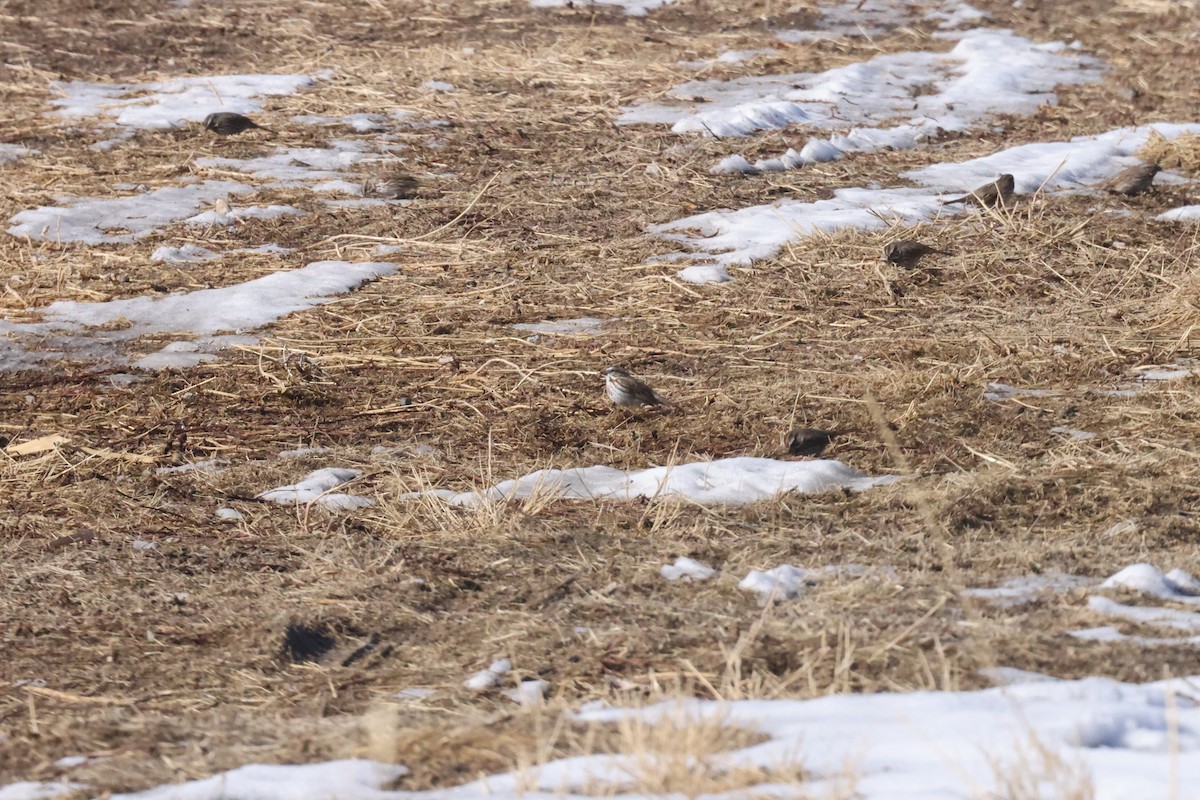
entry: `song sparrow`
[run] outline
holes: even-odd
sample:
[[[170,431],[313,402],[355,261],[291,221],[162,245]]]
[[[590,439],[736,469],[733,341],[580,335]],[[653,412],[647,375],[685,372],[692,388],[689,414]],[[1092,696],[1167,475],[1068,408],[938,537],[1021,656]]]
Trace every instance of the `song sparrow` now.
[[[1158,164],[1139,164],[1122,170],[1096,187],[1107,192],[1128,196],[1143,194],[1152,188],[1153,180],[1161,168]]]
[[[1002,174],[994,181],[979,187],[967,194],[957,198],[942,201],[942,205],[958,203],[966,203],[989,207],[1000,205],[1007,205],[1015,190],[1015,181],[1012,174]]]
[[[838,430],[827,430],[804,428],[791,430],[786,436],[784,442],[789,455],[798,456],[819,456],[834,438],[843,435],[846,431]]]
[[[249,118],[241,114],[233,112],[217,112],[207,115],[203,123],[204,128],[220,136],[229,136],[239,134],[254,127],[271,133],[276,133],[269,128],[259,125]]]
[[[391,172],[375,177],[369,177],[364,180],[361,186],[361,191],[364,197],[375,197],[387,199],[410,199],[419,195],[420,183],[414,176],[400,172]]]
[[[885,245],[883,252],[883,260],[889,263],[909,268],[915,267],[922,257],[929,254],[939,254],[946,255],[946,252],[914,240],[896,240]]]
[[[668,404],[652,388],[642,381],[634,377],[620,367],[613,366],[607,368],[603,371],[607,396],[615,405],[627,407],[640,406],[660,406]]]

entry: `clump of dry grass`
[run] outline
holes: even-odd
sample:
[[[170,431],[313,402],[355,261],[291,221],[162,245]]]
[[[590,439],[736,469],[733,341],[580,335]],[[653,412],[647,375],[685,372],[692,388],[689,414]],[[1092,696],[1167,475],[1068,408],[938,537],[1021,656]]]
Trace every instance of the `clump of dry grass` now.
[[[1148,135],[1146,144],[1136,152],[1144,161],[1158,164],[1165,169],[1178,169],[1193,174],[1200,174],[1200,134],[1184,133],[1172,139],[1168,139],[1153,129]]]
[[[1092,800],[1095,796],[1095,786],[1090,772],[1082,762],[1045,743],[1030,729],[1025,739],[1015,743],[1013,758],[1004,760],[990,755],[988,760],[992,770],[995,788],[981,797],[987,800],[1040,800],[1049,796],[1059,800]]]

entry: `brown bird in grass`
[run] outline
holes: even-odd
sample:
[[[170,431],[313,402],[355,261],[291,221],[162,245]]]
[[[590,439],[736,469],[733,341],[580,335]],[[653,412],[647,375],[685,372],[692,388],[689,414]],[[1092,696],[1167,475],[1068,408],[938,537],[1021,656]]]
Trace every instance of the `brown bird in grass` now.
[[[613,366],[607,368],[603,371],[607,396],[615,405],[625,407],[650,406],[664,406],[668,403],[644,382],[634,377],[620,367]]]
[[[257,128],[274,134],[275,131],[260,125],[244,115],[233,112],[217,112],[207,115],[203,122],[204,128],[220,136],[229,136],[239,134],[247,130]]]
[[[960,197],[941,201],[942,205],[961,203],[975,204],[986,207],[993,207],[997,205],[1007,205],[1013,194],[1015,187],[1015,181],[1012,174],[1002,174],[994,181],[979,187]]]
[[[895,240],[884,246],[883,253],[883,260],[889,263],[908,268],[916,267],[921,258],[929,254],[936,254],[947,255],[946,251],[940,250],[915,240]]]
[[[1131,196],[1142,194],[1152,189],[1153,180],[1161,168],[1158,164],[1140,164],[1123,169],[1115,175],[1094,187],[1118,195]]]
[[[376,197],[386,199],[410,199],[418,195],[420,188],[420,183],[417,178],[409,174],[401,172],[388,172],[375,177],[369,177],[362,182],[361,190],[364,197]]]
[[[833,439],[846,433],[842,430],[826,430],[806,428],[792,429],[785,437],[784,441],[788,454],[794,456],[819,456]]]

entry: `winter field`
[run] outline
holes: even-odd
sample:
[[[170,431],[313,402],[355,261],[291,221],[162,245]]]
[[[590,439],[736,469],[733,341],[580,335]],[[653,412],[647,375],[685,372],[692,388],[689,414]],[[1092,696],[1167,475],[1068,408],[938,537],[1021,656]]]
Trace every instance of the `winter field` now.
[[[1200,798],[1200,360],[1190,338],[1200,325],[1200,9],[1176,0],[860,0],[348,0],[11,0],[0,12],[0,688],[0,800],[465,800],[469,798],[709,798],[1099,800]],[[625,367],[669,401],[664,407],[614,408],[604,393],[607,366]],[[795,427],[839,430],[823,454],[793,456],[783,442]],[[1142,162],[1160,165],[1151,191],[1127,197],[1104,183]],[[997,207],[948,202],[1008,173],[1015,195]],[[263,128],[217,137],[202,123],[218,110],[248,115]],[[935,248],[913,266],[884,261],[883,246],[907,238]]]

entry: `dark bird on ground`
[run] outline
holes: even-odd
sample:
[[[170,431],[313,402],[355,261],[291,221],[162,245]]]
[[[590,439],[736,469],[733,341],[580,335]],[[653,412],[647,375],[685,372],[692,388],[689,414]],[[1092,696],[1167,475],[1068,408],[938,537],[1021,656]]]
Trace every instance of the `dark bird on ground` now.
[[[634,377],[620,367],[612,366],[604,370],[606,394],[615,405],[625,407],[648,406],[662,406],[668,403],[660,396],[646,383]]]
[[[883,252],[883,260],[889,263],[908,268],[914,268],[923,256],[931,254],[947,255],[946,251],[940,250],[915,240],[895,240],[885,245]]]
[[[1107,180],[1097,185],[1096,188],[1112,193],[1127,196],[1143,194],[1151,189],[1155,177],[1161,168],[1158,164],[1139,164],[1122,170]]]
[[[366,178],[360,187],[364,197],[374,197],[386,199],[410,199],[418,195],[420,188],[420,183],[417,178],[409,174],[401,172],[390,172]]]
[[[258,124],[249,118],[241,114],[233,112],[217,112],[208,115],[204,120],[203,124],[204,128],[220,136],[229,136],[239,134],[247,130],[256,128],[272,133],[276,132]]]
[[[839,430],[827,430],[804,428],[798,428],[790,431],[786,436],[784,442],[789,455],[814,457],[821,454],[834,438],[844,435],[845,431]]]
[[[1002,174],[994,181],[979,187],[967,194],[957,198],[942,201],[942,205],[961,203],[974,204],[987,207],[993,207],[997,205],[1007,205],[1013,194],[1015,187],[1015,181],[1012,174]]]

